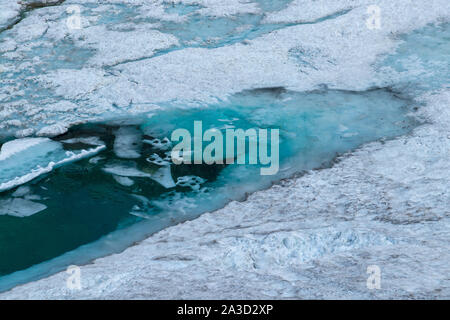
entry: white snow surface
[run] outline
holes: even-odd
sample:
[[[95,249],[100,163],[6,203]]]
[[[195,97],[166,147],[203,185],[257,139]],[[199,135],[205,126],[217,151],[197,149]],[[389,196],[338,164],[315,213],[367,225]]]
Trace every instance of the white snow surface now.
[[[0,30],[3,30],[12,26],[12,25],[20,20],[20,14],[26,10],[29,4],[39,5],[39,4],[43,6],[48,5],[52,5],[57,4],[61,0],[0,0]]]
[[[20,12],[21,5],[17,2],[19,1],[5,0],[0,0],[0,30],[7,27],[16,20]]]
[[[109,5],[117,3],[135,5],[142,18],[156,18],[161,21],[182,20],[183,16],[164,12],[164,1],[107,1],[94,12],[81,12],[83,28],[75,30],[68,29],[66,9],[70,6],[87,4],[95,1],[69,1],[60,5],[34,10],[10,30],[10,37],[0,44],[0,53],[16,62],[13,66],[6,63],[0,67],[7,76],[11,71],[30,73],[26,80],[37,85],[40,91],[47,89],[54,95],[46,98],[45,104],[34,101],[25,94],[25,85],[5,79],[7,85],[0,90],[0,100],[2,104],[0,130],[10,132],[20,137],[38,132],[41,136],[52,136],[64,133],[70,125],[119,115],[157,110],[157,102],[178,101],[186,104],[213,102],[246,89],[276,86],[283,86],[293,90],[311,90],[325,84],[332,88],[352,90],[362,90],[378,85],[389,85],[390,79],[375,74],[371,66],[381,54],[392,51],[399,42],[393,35],[422,27],[429,23],[447,19],[450,13],[450,4],[447,0],[417,1],[412,6],[409,0],[375,0],[382,13],[382,28],[375,31],[366,27],[367,7],[375,2],[370,0],[339,1],[323,0],[311,2],[305,11],[306,1],[296,1],[283,11],[267,14],[266,22],[283,22],[292,24],[252,40],[213,48],[183,48],[168,50],[179,43],[174,35],[157,30],[159,24],[151,22],[118,26],[114,31],[97,24],[102,15],[112,12]],[[46,68],[45,62],[36,57],[30,62],[26,55],[34,48],[50,47],[61,40],[70,41],[84,52],[69,62],[79,67],[62,67],[35,74],[36,67]],[[259,12],[259,7],[250,1],[232,1],[235,7],[218,0],[194,1],[201,6],[200,14],[211,15],[249,14]],[[310,54],[306,65],[299,66],[289,53],[293,49],[300,49]],[[61,103],[77,105],[77,111],[72,113],[61,111]],[[162,52],[154,57],[156,51]]]
[[[332,298],[336,299],[351,298],[450,298],[450,249],[450,192],[448,187],[450,180],[450,91],[448,87],[423,96],[422,116],[429,121],[408,135],[388,141],[370,143],[341,157],[333,167],[309,172],[253,194],[244,201],[231,203],[222,209],[161,231],[120,253],[102,258],[81,267],[82,290],[69,290],[66,285],[68,274],[64,272],[17,287],[0,295],[0,299],[150,299]],[[311,23],[290,26],[249,41],[213,49],[187,48],[148,59],[143,57],[123,64],[119,59],[109,75],[99,67],[103,62],[94,56],[92,65],[85,69],[55,70],[34,79],[68,101],[79,101],[79,113],[59,119],[57,113],[42,106],[29,106],[22,111],[28,116],[20,126],[40,129],[34,114],[45,113],[48,126],[63,121],[68,125],[90,120],[107,112],[114,112],[129,105],[129,101],[152,102],[175,100],[210,102],[241,90],[259,87],[284,86],[294,90],[310,90],[321,84],[348,90],[363,90],[376,85],[388,85],[395,80],[375,74],[372,65],[380,54],[392,51],[399,42],[392,35],[422,27],[431,22],[448,21],[450,14],[449,0],[412,1],[308,1],[308,12],[299,10],[307,1],[295,1],[284,10],[267,15],[266,22]],[[367,6],[376,3],[382,9],[383,27],[379,30],[369,30],[365,24]],[[298,46],[315,53],[309,62],[318,68],[300,67],[288,56],[289,50]],[[0,44],[0,53],[15,47],[16,55],[28,45],[19,23],[16,37],[8,44]],[[376,265],[381,269],[381,290],[367,289],[367,266]],[[36,31],[43,25],[50,32],[63,28],[58,20],[37,19]],[[21,104],[6,101],[7,108],[0,109],[1,118],[8,119]],[[205,5],[209,12],[221,11],[215,1],[195,1]],[[318,18],[349,9],[347,13],[315,23]],[[9,92],[17,97],[24,94],[12,85]],[[254,8],[246,2],[241,6],[244,13]],[[59,16],[54,6],[48,14]],[[133,176],[113,171],[117,176]],[[80,82],[80,88],[67,79]]]

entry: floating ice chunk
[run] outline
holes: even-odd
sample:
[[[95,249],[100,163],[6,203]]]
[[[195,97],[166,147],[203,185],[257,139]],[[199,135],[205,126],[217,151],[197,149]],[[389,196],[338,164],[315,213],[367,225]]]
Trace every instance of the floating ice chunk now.
[[[163,159],[157,154],[153,154],[148,158],[146,160],[147,162],[152,163],[157,165],[162,166],[170,165],[169,159],[167,159],[167,157],[164,159]]]
[[[148,139],[143,140],[144,143],[149,144],[155,148],[162,150],[167,150],[172,146],[172,142],[166,137],[165,138],[161,140],[156,138],[152,140],[148,140]]]
[[[115,164],[106,166],[103,170],[108,173],[118,176],[125,177],[130,177],[149,178],[157,182],[166,188],[172,188],[176,186],[176,185],[172,178],[170,166],[165,166],[151,173],[147,173],[137,169],[135,163],[123,163],[121,164]]]
[[[164,166],[160,168],[156,171],[156,172],[152,174],[151,178],[161,184],[163,187],[168,188],[172,188],[176,186],[171,174],[171,167],[169,166]]]
[[[185,176],[181,177],[178,177],[176,185],[184,187],[189,187],[197,191],[200,189],[200,185],[206,182],[206,180],[200,177],[196,176]]]
[[[141,152],[141,133],[138,129],[131,127],[122,127],[117,130],[115,134],[114,149],[116,156],[120,158],[131,159],[139,158],[141,155],[140,150]]]
[[[133,185],[134,185],[134,181],[131,179],[127,177],[121,176],[113,175],[114,180],[118,183],[124,186],[129,187]]]
[[[42,211],[48,207],[39,203],[24,199],[18,198],[11,198],[13,199],[0,200],[0,215],[9,215],[19,217],[27,217]]]
[[[89,163],[94,164],[96,164],[101,161],[105,159],[104,157],[98,156],[96,157],[94,157],[89,160]]]
[[[134,163],[125,163],[123,164],[116,164],[108,165],[102,170],[104,171],[111,174],[118,176],[125,177],[145,177],[149,178],[152,176],[148,173],[143,172],[136,168],[136,164]]]
[[[24,199],[29,200],[41,200],[42,198],[42,197],[38,195],[28,194],[30,195],[26,195],[22,198]]]
[[[19,187],[12,195],[14,197],[22,197],[30,193],[30,188],[26,186],[21,186],[23,187]]]
[[[0,172],[2,173],[0,177],[0,192],[7,190],[28,182],[43,174],[50,172],[56,167],[96,154],[105,148],[105,146],[98,146],[95,148],[73,152],[64,150],[59,142],[53,141],[47,138],[25,138],[15,140],[5,143],[2,147],[0,154]]]

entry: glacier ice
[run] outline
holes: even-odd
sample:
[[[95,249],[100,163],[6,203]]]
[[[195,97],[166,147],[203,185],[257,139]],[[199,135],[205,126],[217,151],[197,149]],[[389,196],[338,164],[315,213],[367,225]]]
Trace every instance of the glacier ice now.
[[[176,8],[162,1],[108,1],[99,6],[94,0],[83,0],[35,10],[0,35],[0,119],[0,133],[10,136],[55,136],[66,132],[72,125],[130,115],[153,113],[148,125],[167,133],[172,124],[158,123],[158,115],[177,104],[188,111],[197,108],[208,117],[206,109],[245,100],[258,88],[287,88],[285,111],[290,112],[289,102],[298,92],[305,105],[349,100],[355,104],[355,112],[326,112],[318,123],[333,134],[322,137],[305,135],[319,145],[347,146],[335,151],[344,152],[366,135],[365,112],[357,107],[363,105],[380,116],[391,117],[389,101],[395,97],[418,110],[417,114],[424,123],[405,136],[373,142],[338,157],[331,168],[315,170],[317,163],[295,159],[282,170],[289,178],[299,164],[305,168],[304,175],[289,179],[262,191],[253,194],[241,202],[231,202],[222,209],[166,229],[118,255],[103,258],[83,267],[85,286],[81,292],[70,292],[57,284],[65,281],[65,273],[60,273],[2,294],[1,298],[162,298],[434,298],[450,296],[448,256],[448,149],[448,40],[449,1],[437,0],[422,2],[376,0],[382,12],[382,29],[373,31],[366,27],[367,7],[374,1],[281,1],[276,4],[265,1],[177,1]],[[107,163],[105,168],[120,185],[134,188],[129,181],[153,175],[130,166]],[[76,32],[67,31],[65,23],[67,6],[76,3],[83,7],[85,28]],[[22,211],[24,215],[40,209],[21,189],[16,198],[3,203],[12,214]],[[379,264],[383,271],[383,291],[372,292],[364,286],[367,264]],[[149,204],[180,212],[193,210],[191,199],[177,195]],[[272,125],[282,120],[280,113],[252,108],[252,97],[245,106],[253,112],[251,120],[258,125]],[[82,257],[96,258],[94,251],[112,239],[112,235],[87,248],[60,257],[61,267]],[[241,187],[223,201],[223,205],[239,193],[251,191],[252,179],[244,181],[242,171],[225,169],[222,174]],[[0,29],[16,20],[20,9],[15,2],[0,1]],[[162,166],[156,178],[167,186],[175,185],[168,166]],[[5,148],[3,161],[16,158],[32,149],[14,150],[11,144]],[[140,155],[138,149],[117,143],[125,158]],[[25,275],[21,272],[21,281],[43,276],[38,266]],[[215,29],[195,36],[192,28],[211,23]],[[167,221],[166,226],[182,221],[173,214],[166,217],[144,217]],[[46,139],[42,144],[56,158],[60,149]],[[11,176],[36,164],[30,159],[30,165],[19,162]],[[230,116],[223,126],[240,125]],[[136,226],[121,234],[137,241],[130,235]],[[90,164],[104,166],[103,160],[97,159]],[[159,165],[165,164],[155,157],[150,160]],[[53,59],[66,56],[71,51],[71,59]],[[315,160],[330,156],[318,153]],[[368,102],[375,96],[382,102]],[[144,30],[148,36],[137,37]],[[99,36],[104,32],[107,42]]]

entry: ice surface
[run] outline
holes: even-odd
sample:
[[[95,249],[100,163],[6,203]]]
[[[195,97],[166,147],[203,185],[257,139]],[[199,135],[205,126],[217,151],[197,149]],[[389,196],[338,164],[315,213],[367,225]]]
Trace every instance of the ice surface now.
[[[92,1],[67,1],[66,5],[34,11],[11,29],[1,33],[0,67],[3,71],[0,87],[0,131],[20,136],[60,134],[73,124],[134,113],[159,112],[170,102],[180,102],[186,109],[234,99],[233,94],[254,88],[282,87],[301,92],[322,89],[331,97],[335,89],[366,95],[373,87],[389,87],[395,95],[401,93],[413,96],[423,118],[428,122],[407,136],[371,143],[340,157],[332,168],[312,171],[251,195],[244,202],[232,202],[222,209],[164,230],[120,254],[103,258],[83,267],[83,290],[75,292],[65,288],[67,274],[63,272],[2,294],[2,298],[373,298],[441,298],[450,296],[449,269],[449,158],[450,142],[448,138],[450,93],[448,87],[447,28],[435,24],[449,21],[450,3],[445,0],[415,2],[405,1],[285,1],[262,18],[261,10],[269,5],[263,1],[231,2],[235,7],[221,1],[176,1],[182,13],[159,1],[149,4],[144,1],[108,1],[109,6],[98,6]],[[249,29],[258,31],[249,37],[245,27],[219,34],[216,42],[209,34],[190,43],[173,26],[191,21],[221,17],[213,22],[215,26],[232,25],[237,13],[259,16],[256,20],[249,19]],[[115,36],[135,38],[137,30],[152,30],[151,34],[162,42],[160,46],[153,44],[138,54],[111,40]],[[85,28],[74,33],[67,30],[65,9],[74,2],[83,6]],[[366,288],[367,265],[379,265],[382,271],[382,290],[372,291]],[[106,168],[115,177],[146,177],[150,174],[131,167],[108,164]],[[381,9],[381,29],[367,29],[367,7],[375,2]],[[345,139],[356,139],[361,131],[340,123],[334,128]],[[102,42],[95,30],[104,30],[108,20],[118,27],[107,31],[109,42]],[[166,165],[158,178],[169,186],[172,182]],[[261,121],[276,120],[277,112],[260,114]],[[73,58],[53,62],[55,54],[65,56],[69,49]],[[184,198],[159,203],[172,209]],[[385,59],[383,55],[395,51],[399,53]],[[84,256],[97,257],[87,248]],[[17,82],[19,76],[27,81]]]
[[[15,23],[19,22],[21,18],[20,16],[26,11],[36,7],[42,7],[54,5],[59,3],[64,0],[24,0],[20,1],[16,0],[0,0],[0,32],[4,30],[12,27]]]
[[[167,166],[162,166],[161,168],[157,169],[157,171],[152,174],[151,177],[153,179],[159,183],[166,188],[171,188],[175,187],[176,184],[173,180],[171,172],[171,167],[166,165]]]
[[[141,171],[137,168],[135,163],[120,163],[118,164],[110,164],[106,166],[103,170],[114,175],[122,177],[128,177],[149,178],[159,183],[166,188],[170,188],[175,187],[175,183],[172,178],[170,169],[170,165],[166,165],[153,171],[154,172],[149,173]]]
[[[12,199],[4,200],[0,200],[0,215],[9,215],[19,217],[27,217],[37,213],[46,209],[47,208],[45,205],[28,200],[19,198],[14,198]]]
[[[94,5],[92,1],[76,1],[82,8],[82,16],[89,25],[79,30],[69,30],[66,24],[67,14],[65,10],[73,2],[67,1],[62,5],[35,10],[10,30],[2,32],[0,44],[0,66],[4,69],[0,91],[2,105],[0,131],[16,134],[20,136],[37,133],[48,136],[60,134],[72,124],[132,113],[146,112],[159,109],[158,103],[173,100],[185,101],[187,105],[193,102],[210,102],[247,89],[262,87],[283,86],[296,90],[312,90],[323,84],[336,88],[362,90],[381,84],[380,79],[371,67],[379,55],[394,49],[399,41],[390,36],[399,32],[407,32],[446,17],[449,5],[447,0],[436,0],[411,6],[408,1],[377,1],[383,13],[383,29],[371,30],[366,27],[368,1],[320,1],[303,11],[305,1],[296,1],[280,12],[270,12],[271,23],[279,23],[250,41],[245,36],[234,40],[238,31],[228,32],[230,39],[224,38],[219,46],[212,49],[186,45],[177,46],[170,27],[158,27],[152,19],[166,21],[177,14],[166,14],[164,3],[159,1],[145,5],[146,1],[129,2],[109,1],[110,6]],[[220,1],[196,1],[202,8],[188,15],[188,19],[211,19],[220,12],[225,24],[234,23],[229,8],[235,8],[239,14],[262,14],[257,3],[240,3],[233,1],[236,6]],[[291,22],[282,12],[314,14],[314,19],[318,17],[328,18],[308,24]],[[135,38],[138,49],[148,42],[135,35],[144,29],[159,46],[150,45],[144,50],[134,50],[125,42]],[[77,113],[62,112],[58,105],[61,101],[77,105]],[[108,23],[115,25],[127,23],[129,27],[119,30],[106,30],[107,40],[102,36]],[[265,24],[251,25],[251,29],[264,30]],[[18,75],[27,79],[26,83],[13,81]],[[66,57],[70,51],[69,58],[55,61],[54,56]],[[399,7],[405,12],[400,17],[396,13]],[[343,15],[328,17],[335,10]],[[382,85],[393,84],[384,77]],[[186,17],[177,22],[182,26]],[[101,18],[105,12],[114,13]],[[99,66],[109,66],[106,71]]]
[[[7,27],[12,23],[17,20],[19,15],[21,6],[18,2],[19,1],[5,0],[1,0],[0,3],[0,30],[1,30]]]
[[[117,176],[128,177],[151,177],[151,174],[143,172],[137,169],[135,163],[125,163],[121,164],[113,164],[105,166],[104,171],[113,174]]]
[[[197,176],[184,176],[182,177],[178,177],[176,184],[180,186],[193,188],[191,189],[195,190],[199,190],[201,185],[202,184],[206,181],[205,180]]]
[[[133,185],[134,185],[134,181],[131,179],[127,177],[115,175],[112,177],[120,184],[124,186],[129,187]]]
[[[163,159],[157,154],[153,154],[148,158],[145,160],[149,162],[157,165],[162,166],[170,165],[170,159]]]

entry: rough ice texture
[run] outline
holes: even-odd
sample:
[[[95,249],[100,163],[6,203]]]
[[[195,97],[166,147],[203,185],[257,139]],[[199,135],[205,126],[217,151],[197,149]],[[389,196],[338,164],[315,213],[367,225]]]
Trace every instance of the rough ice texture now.
[[[19,15],[21,6],[18,2],[19,1],[5,0],[0,0],[0,30],[1,30],[7,27],[12,23],[17,20],[17,19]]]
[[[181,0],[177,2],[185,4],[195,4],[203,6],[198,12],[201,14],[208,16],[214,16],[216,17],[233,15],[238,14],[252,13],[252,14],[260,12],[260,10],[257,3],[249,1],[231,0],[226,1],[210,0],[203,0],[199,1],[195,0]]]
[[[389,141],[371,143],[341,157],[332,168],[310,172],[249,196],[246,201],[229,203],[225,208],[164,230],[119,254],[102,258],[82,267],[82,291],[72,291],[66,288],[67,273],[62,272],[41,280],[21,286],[0,295],[4,299],[48,298],[69,299],[76,298],[125,299],[216,298],[450,298],[450,252],[447,247],[450,240],[450,165],[448,160],[450,155],[450,92],[448,88],[423,96],[422,114],[429,122],[417,128],[410,135]],[[244,89],[273,86],[285,86],[295,90],[308,90],[321,84],[348,90],[363,90],[372,86],[392,84],[395,80],[377,75],[371,66],[380,54],[391,51],[399,43],[391,35],[409,31],[440,19],[449,20],[449,1],[411,2],[403,1],[376,1],[383,11],[383,29],[370,31],[365,25],[366,8],[375,1],[319,1],[309,3],[309,13],[299,10],[304,1],[295,1],[283,11],[267,15],[267,22],[309,23],[336,12],[342,14],[316,23],[290,26],[246,42],[213,49],[187,48],[155,57],[117,65],[108,75],[101,69],[59,70],[37,79],[69,100],[78,99],[83,106],[80,114],[89,119],[106,111],[116,112],[111,103],[126,109],[130,101],[153,102],[175,99],[210,101]],[[366,287],[367,269],[372,264],[381,268],[381,290],[370,290]],[[306,63],[300,64],[290,55],[295,50],[311,52]],[[86,78],[79,90],[72,84],[80,75]],[[36,126],[31,115],[29,126]],[[81,120],[66,118],[67,123]]]
[[[16,23],[20,20],[20,15],[28,9],[33,6],[42,6],[53,5],[63,1],[64,0],[4,0],[0,0],[0,31],[10,28]]]
[[[5,78],[5,86],[0,88],[1,116],[0,130],[21,136],[37,133],[47,136],[62,134],[68,126],[83,122],[132,113],[146,112],[157,109],[156,102],[183,101],[188,105],[194,102],[212,102],[246,89],[275,86],[284,86],[294,90],[310,90],[324,84],[334,88],[353,90],[363,90],[373,86],[389,84],[389,79],[379,80],[371,67],[379,55],[395,48],[397,42],[391,35],[418,28],[448,16],[450,4],[445,0],[418,2],[413,6],[406,0],[395,1],[377,0],[382,12],[382,29],[372,31],[366,27],[367,7],[372,1],[326,1],[310,3],[308,10],[304,10],[304,2],[296,2],[286,9],[290,12],[301,12],[300,20],[255,39],[215,48],[184,48],[170,49],[179,42],[174,35],[157,30],[154,23],[132,24],[110,31],[97,21],[109,10],[95,12],[83,7],[83,29],[73,31],[67,27],[67,8],[75,3],[81,5],[92,1],[67,1],[62,5],[36,10],[7,32],[10,36],[0,44],[0,53],[16,63],[0,65],[6,75],[13,71],[24,73],[27,81],[22,83]],[[35,48],[47,48],[61,42],[72,42],[75,47],[68,61],[61,61],[61,67],[46,70],[48,64],[39,57],[29,58],[29,51]],[[138,6],[141,2],[130,2],[144,19],[154,14],[162,21],[170,20],[162,2],[151,3],[155,10]],[[204,11],[215,12],[229,7],[221,1],[200,1]],[[36,86],[38,95],[45,90],[50,91],[43,101],[25,94],[29,82]],[[273,13],[267,17],[268,21],[292,22],[283,9],[282,13]],[[77,111],[72,113],[61,111],[60,104],[65,102],[77,105]],[[248,13],[253,4],[244,3],[237,7],[240,13]],[[295,57],[295,52],[307,52],[307,61],[300,62]],[[59,44],[54,50],[64,50],[63,44]],[[44,68],[45,72],[36,72],[36,68]],[[303,24],[312,19],[315,23]],[[120,1],[107,1],[112,4]]]

